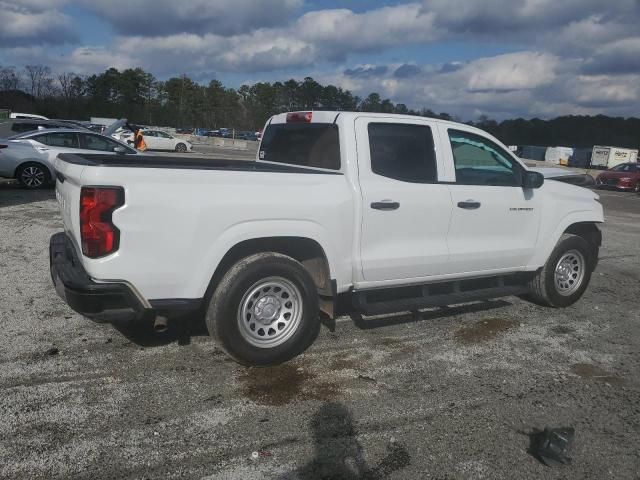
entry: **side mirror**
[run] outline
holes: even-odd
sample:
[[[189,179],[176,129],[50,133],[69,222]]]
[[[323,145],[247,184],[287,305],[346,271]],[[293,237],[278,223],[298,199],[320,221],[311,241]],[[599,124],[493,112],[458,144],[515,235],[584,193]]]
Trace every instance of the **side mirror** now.
[[[119,154],[123,155],[127,153],[127,149],[125,147],[121,146],[116,146],[113,151],[118,154]]]
[[[523,183],[523,188],[528,189],[538,189],[543,185],[544,181],[544,177],[541,173],[533,171],[527,171],[524,176]]]

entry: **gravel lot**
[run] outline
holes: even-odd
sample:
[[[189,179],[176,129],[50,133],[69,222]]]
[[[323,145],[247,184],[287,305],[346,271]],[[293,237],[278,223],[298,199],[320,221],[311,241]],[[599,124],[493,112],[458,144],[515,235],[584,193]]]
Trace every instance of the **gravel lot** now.
[[[245,369],[226,359],[197,322],[175,327],[170,335],[157,337],[143,329],[97,324],[76,315],[55,294],[48,274],[48,238],[62,228],[53,191],[27,192],[0,181],[0,398],[0,478],[236,478],[240,479],[349,478],[473,478],[502,479],[574,478],[578,479],[637,478],[640,467],[640,294],[640,195],[602,192],[607,217],[600,265],[583,300],[567,310],[548,310],[514,298],[423,312],[419,318],[403,315],[355,321],[349,318],[338,319],[334,333],[324,327],[317,342],[304,356],[274,369]],[[576,430],[572,465],[546,468],[527,453],[532,429],[572,425]]]

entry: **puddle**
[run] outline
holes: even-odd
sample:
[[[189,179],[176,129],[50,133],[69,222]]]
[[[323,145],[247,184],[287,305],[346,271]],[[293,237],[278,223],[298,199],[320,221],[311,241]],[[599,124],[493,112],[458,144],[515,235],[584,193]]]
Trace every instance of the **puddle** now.
[[[575,331],[573,328],[561,325],[557,325],[559,326],[555,326],[550,329],[553,333],[561,335],[565,335],[574,333]]]
[[[455,338],[459,343],[466,344],[476,344],[488,341],[494,339],[500,334],[507,331],[517,325],[517,321],[503,318],[486,318],[473,324],[464,326],[458,329],[455,333]]]
[[[583,363],[579,363],[571,366],[571,372],[585,379],[616,385],[621,385],[625,383],[625,380],[621,377],[616,376],[614,373],[607,371],[595,365]]]
[[[296,364],[288,363],[279,366],[266,368],[254,368],[248,369],[241,373],[239,377],[241,385],[240,389],[243,396],[259,404],[271,406],[278,406],[285,405],[293,401],[314,400],[328,401],[336,398],[340,393],[339,387],[333,384],[319,380],[315,374],[310,372],[305,368]]]

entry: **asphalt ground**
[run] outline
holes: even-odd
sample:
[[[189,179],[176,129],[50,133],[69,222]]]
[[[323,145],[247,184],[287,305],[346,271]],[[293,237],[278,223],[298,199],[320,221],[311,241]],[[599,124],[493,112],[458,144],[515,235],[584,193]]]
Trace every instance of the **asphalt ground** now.
[[[545,309],[514,297],[451,308],[428,310],[418,315],[399,315],[366,319],[339,318],[333,331],[324,327],[316,343],[302,356],[278,368],[246,369],[226,359],[197,320],[173,326],[170,335],[156,336],[143,326],[116,326],[94,323],[74,313],[55,295],[48,273],[48,239],[62,227],[53,190],[31,192],[18,189],[14,182],[0,182],[0,478],[20,479],[115,478],[152,479],[176,478],[249,479],[341,478],[442,479],[618,479],[637,478],[640,471],[640,296],[640,196],[625,193],[601,192],[606,211],[601,261],[583,300],[564,310]],[[575,437],[568,465],[547,468],[527,452],[533,431],[547,427],[574,427]]]

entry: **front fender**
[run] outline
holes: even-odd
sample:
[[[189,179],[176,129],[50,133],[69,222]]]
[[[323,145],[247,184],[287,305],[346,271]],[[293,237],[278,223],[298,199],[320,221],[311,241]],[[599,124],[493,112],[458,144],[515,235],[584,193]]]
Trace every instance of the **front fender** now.
[[[600,213],[592,210],[575,211],[570,213],[563,217],[551,234],[540,239],[537,252],[532,259],[527,269],[534,270],[544,265],[563,234],[571,226],[578,223],[604,223],[604,218],[601,205],[600,208]]]

